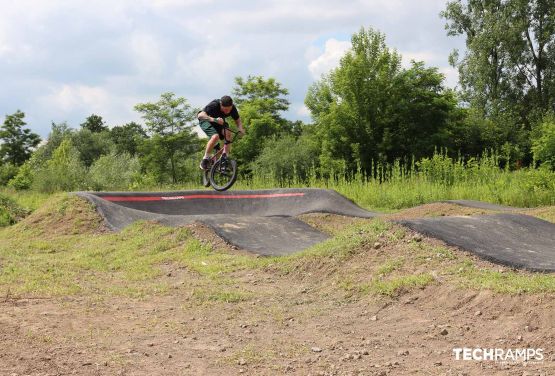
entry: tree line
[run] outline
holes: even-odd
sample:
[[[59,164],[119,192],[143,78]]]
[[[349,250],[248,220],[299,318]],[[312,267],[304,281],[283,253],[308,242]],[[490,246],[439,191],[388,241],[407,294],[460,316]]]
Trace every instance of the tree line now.
[[[233,152],[246,176],[272,172],[277,180],[302,179],[315,172],[322,177],[360,173],[371,178],[376,163],[412,163],[432,156],[436,150],[445,150],[454,157],[472,158],[492,149],[500,154],[501,167],[514,169],[524,167],[555,169],[555,11],[548,1],[499,0],[485,1],[448,1],[443,16],[448,35],[465,35],[467,48],[463,57],[455,50],[450,57],[451,64],[459,70],[460,88],[455,90],[445,87],[445,77],[435,68],[414,60],[408,68],[401,66],[401,54],[386,45],[384,34],[371,28],[362,28],[351,37],[351,49],[341,58],[338,66],[309,87],[305,100],[312,117],[312,123],[286,120],[282,114],[289,109],[288,90],[273,78],[259,76],[237,77],[231,92],[247,130],[246,136],[234,145]],[[133,123],[109,127],[99,115],[92,114],[75,130],[65,123],[53,124],[49,138],[39,146],[40,138],[25,128],[23,111],[7,115],[0,132],[0,183],[20,188],[34,188],[42,190],[128,188],[189,182],[198,179],[198,163],[204,143],[193,130],[198,109],[173,93],[163,93],[157,102],[136,104],[135,108],[142,116],[143,124]]]

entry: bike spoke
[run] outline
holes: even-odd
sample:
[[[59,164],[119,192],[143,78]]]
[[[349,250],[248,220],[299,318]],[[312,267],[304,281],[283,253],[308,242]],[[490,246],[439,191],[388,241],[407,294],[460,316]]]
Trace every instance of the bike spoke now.
[[[213,188],[220,191],[228,189],[235,181],[237,172],[236,169],[236,162],[231,160],[220,160],[214,163],[217,163],[212,169],[210,178]]]

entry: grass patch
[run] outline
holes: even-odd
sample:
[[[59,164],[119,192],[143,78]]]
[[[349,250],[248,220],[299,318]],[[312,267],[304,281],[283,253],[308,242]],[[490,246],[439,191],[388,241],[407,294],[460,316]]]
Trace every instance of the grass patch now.
[[[250,298],[248,294],[219,290],[218,286],[222,285],[226,274],[245,269],[261,268],[274,262],[271,258],[258,258],[228,254],[215,251],[209,246],[194,238],[191,231],[186,227],[176,228],[165,227],[151,222],[137,222],[118,233],[99,231],[103,223],[91,204],[78,197],[66,194],[58,194],[52,196],[42,207],[20,223],[0,230],[0,295],[49,296],[59,296],[79,294],[89,295],[142,297],[169,293],[172,287],[162,280],[167,273],[165,267],[184,268],[195,278],[194,282],[183,287],[193,289],[200,285],[209,287],[203,295],[197,291],[194,295],[201,300],[210,301],[239,302]]]
[[[425,158],[409,167],[398,161],[392,164],[374,163],[372,174],[365,174],[345,170],[336,172],[335,176],[325,179],[319,176],[317,170],[309,171],[307,179],[301,180],[296,177],[289,179],[276,179],[274,172],[268,171],[266,176],[253,176],[250,180],[240,179],[235,187],[239,189],[250,189],[300,187],[322,188],[333,189],[367,209],[388,212],[394,209],[401,209],[444,200],[457,199],[477,200],[516,207],[536,207],[544,205],[555,205],[555,172],[544,169],[525,168],[515,171],[499,169],[500,156],[485,153],[479,158],[472,158],[468,160],[450,158],[444,153],[436,153],[430,158]]]
[[[347,292],[347,298],[359,298],[371,294],[386,296],[391,297],[396,297],[417,288],[424,288],[435,281],[435,278],[429,273],[422,273],[418,274],[413,274],[396,276],[385,279],[381,277],[377,277],[366,283],[357,283],[348,277],[342,280],[338,284],[338,286]]]
[[[368,286],[368,290],[380,295],[393,297],[409,291],[415,288],[423,288],[435,281],[434,277],[429,273],[423,273],[419,274],[399,276],[385,280],[375,280]]]
[[[7,197],[16,203],[20,207],[30,212],[34,211],[43,205],[51,196],[51,194],[37,192],[32,190],[18,191],[12,188],[4,187],[0,187],[0,196]]]
[[[66,195],[56,196],[26,220],[16,225],[0,230],[0,294],[52,296],[87,294],[140,296],[168,293],[169,287],[158,280],[166,274],[161,265],[172,264],[183,267],[198,276],[199,280],[220,280],[225,273],[255,265],[256,259],[245,256],[237,256],[216,252],[193,237],[188,228],[170,228],[148,222],[138,222],[118,233],[106,232],[102,233],[80,230],[84,226],[90,226],[86,220],[90,214],[98,219],[95,211],[79,198]],[[237,297],[224,295],[223,299],[234,301]]]
[[[435,245],[425,240],[415,240],[407,237],[407,231],[401,227],[375,219],[367,223],[346,228],[341,234],[308,250],[296,257],[292,256],[284,268],[303,271],[319,267],[323,264],[332,263],[338,267],[332,270],[337,286],[347,293],[347,298],[358,297],[373,294],[395,297],[416,288],[423,288],[439,280],[443,283],[450,283],[472,289],[487,289],[500,293],[514,294],[519,293],[555,293],[555,275],[524,271],[502,270],[494,264],[489,268],[478,268],[472,258],[451,248]],[[391,256],[384,254],[385,260],[373,269],[370,265],[367,270],[370,280],[355,267],[341,270],[341,265],[365,249],[369,248],[377,239],[388,244],[388,248],[392,252]]]
[[[500,293],[516,294],[527,293],[555,293],[555,275],[511,270],[503,271],[488,269],[479,269],[469,260],[465,260],[450,270],[454,275],[456,283],[466,288],[481,289],[488,289]]]
[[[377,268],[376,273],[383,276],[387,275],[391,273],[396,270],[400,269],[405,263],[405,261],[404,257],[399,257],[401,258],[396,258],[388,261],[379,267]]]
[[[545,207],[539,208],[532,210],[528,213],[526,214],[532,215],[547,221],[550,222],[555,223],[555,206],[550,206],[552,207]]]
[[[7,233],[17,237],[25,234],[28,236],[40,237],[44,239],[48,239],[62,235],[73,235],[96,234],[103,231],[106,232],[104,227],[103,220],[96,211],[91,203],[84,199],[71,194],[61,193],[52,195],[43,205],[27,217],[9,229],[6,229]]]
[[[253,344],[249,344],[242,348],[242,349],[227,357],[226,357],[224,362],[231,365],[254,365],[259,364],[270,359],[275,359],[279,352],[272,350],[257,348]],[[285,350],[282,350],[281,353],[285,353]]]
[[[288,257],[289,260],[324,257],[331,258],[338,260],[343,260],[354,254],[361,246],[373,244],[378,238],[382,234],[388,231],[392,228],[392,224],[379,219],[374,219],[369,221],[348,226],[335,236],[304,251]]]
[[[0,193],[0,227],[9,226],[16,223],[27,216],[30,212],[30,211],[22,207],[14,200],[10,197]]]
[[[201,303],[211,302],[215,302],[236,303],[249,300],[252,298],[252,294],[245,293],[245,292],[225,290],[225,289],[220,290],[212,289],[195,289],[193,292],[193,298],[194,298]]]

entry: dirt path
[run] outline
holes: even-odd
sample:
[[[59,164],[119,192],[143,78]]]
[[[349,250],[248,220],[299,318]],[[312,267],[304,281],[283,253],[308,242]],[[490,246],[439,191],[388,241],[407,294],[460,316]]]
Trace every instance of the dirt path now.
[[[501,375],[548,374],[553,371],[554,297],[497,296],[489,292],[469,292],[435,285],[391,301],[364,300],[340,303],[334,298],[327,300],[314,297],[311,291],[319,288],[313,282],[293,283],[269,274],[237,276],[237,283],[248,285],[258,298],[248,302],[196,305],[180,294],[141,301],[114,299],[96,302],[85,299],[5,301],[1,303],[0,326],[0,375],[180,375],[285,374],[308,375],[391,375],[408,374]],[[455,360],[451,349],[459,347],[500,348],[543,348],[547,359],[538,364],[508,364]]]
[[[468,375],[546,375],[553,370],[554,298],[544,296],[499,296],[486,291],[479,292],[465,291],[438,285],[404,295],[397,299],[364,299],[352,301],[329,294],[329,299],[322,299],[320,288],[314,281],[276,277],[272,274],[236,275],[235,283],[249,289],[256,297],[252,301],[235,303],[198,303],[180,289],[170,296],[151,298],[147,300],[109,299],[98,301],[83,299],[5,301],[1,303],[0,326],[0,375],[230,375],[234,374],[359,375],[441,374]],[[452,349],[461,347],[482,348],[543,348],[547,359],[537,364],[508,364],[455,360]]]

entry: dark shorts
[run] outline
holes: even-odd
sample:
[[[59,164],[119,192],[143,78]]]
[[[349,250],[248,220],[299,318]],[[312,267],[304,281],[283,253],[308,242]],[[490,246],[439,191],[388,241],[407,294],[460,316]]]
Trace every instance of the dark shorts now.
[[[206,120],[200,122],[200,127],[210,139],[213,135],[218,134],[221,141],[222,140],[224,139],[224,125],[221,125],[217,123],[212,123]]]

